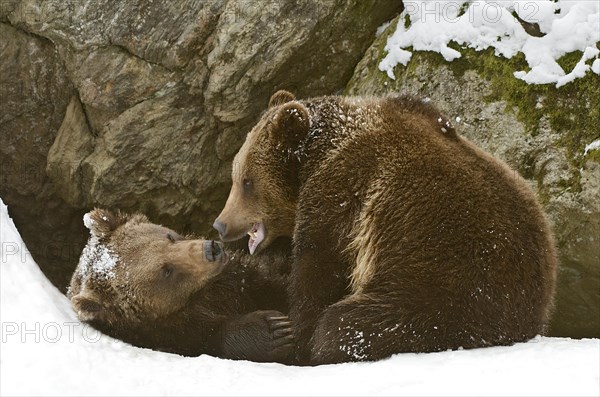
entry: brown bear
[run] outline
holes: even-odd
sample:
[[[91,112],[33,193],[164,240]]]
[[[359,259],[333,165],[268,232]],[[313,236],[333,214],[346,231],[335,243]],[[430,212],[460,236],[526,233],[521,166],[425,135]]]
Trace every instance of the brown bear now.
[[[553,305],[557,264],[553,235],[543,212],[528,184],[514,171],[457,134],[446,118],[430,105],[409,97],[322,97],[298,102],[289,92],[279,91],[272,96],[268,107],[234,159],[231,191],[224,208],[214,224],[225,242],[250,233],[250,252],[263,251],[277,236],[293,236],[293,260],[290,287],[290,317],[294,324],[301,362],[315,364],[381,359],[400,352],[426,352],[509,344],[543,334]]]
[[[287,300],[285,286],[290,260],[290,248],[256,258],[241,252],[226,252],[220,242],[188,239],[167,228],[149,222],[145,216],[138,214],[131,216],[97,209],[84,216],[85,224],[92,232],[72,278],[68,295],[80,320],[89,323],[102,332],[135,345],[190,356],[207,354],[223,358],[287,362],[293,357],[294,347],[291,324],[283,312],[287,312]]]

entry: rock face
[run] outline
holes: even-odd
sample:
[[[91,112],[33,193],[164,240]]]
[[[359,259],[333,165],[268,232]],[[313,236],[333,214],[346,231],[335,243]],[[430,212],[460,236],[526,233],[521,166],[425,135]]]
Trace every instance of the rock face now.
[[[65,282],[69,279],[61,276],[65,261],[76,263],[86,236],[81,220],[82,212],[68,206],[60,196],[52,182],[46,175],[47,154],[56,137],[68,104],[74,90],[60,61],[54,45],[46,39],[28,34],[0,22],[0,183],[0,196],[10,207],[11,214],[34,258],[43,258],[44,271],[53,283]],[[16,248],[6,246],[15,243],[3,241],[3,252],[16,252]],[[19,255],[28,255],[19,249]]]
[[[0,8],[0,80],[2,91],[0,125],[2,180],[0,192],[37,263],[53,282],[64,290],[87,235],[80,220],[83,213],[94,206],[145,212],[154,221],[179,230],[207,235],[228,193],[231,159],[274,91],[279,88],[290,89],[302,97],[340,92],[349,80],[354,67],[373,39],[377,27],[400,12],[401,2],[394,0],[309,1],[181,0],[169,2],[141,1],[115,2],[108,0],[54,2],[42,0],[5,1]]]
[[[513,77],[513,70],[523,70],[522,59],[503,60],[486,51],[478,53],[472,50],[457,48],[464,56],[450,63],[445,62],[440,55],[431,53],[415,53],[406,68],[400,65],[395,68],[395,80],[389,79],[385,73],[378,70],[378,64],[385,55],[383,49],[388,36],[395,30],[396,20],[374,43],[357,66],[345,92],[349,95],[382,95],[394,92],[412,94],[434,103],[450,117],[458,131],[489,152],[501,158],[530,181],[544,205],[555,232],[561,257],[561,266],[555,312],[551,327],[551,335],[578,337],[600,337],[600,157],[593,153],[584,155],[584,147],[598,137],[600,114],[597,104],[600,99],[598,76],[591,73],[584,78],[557,89],[552,86],[529,86]],[[568,58],[558,62],[569,62]]]

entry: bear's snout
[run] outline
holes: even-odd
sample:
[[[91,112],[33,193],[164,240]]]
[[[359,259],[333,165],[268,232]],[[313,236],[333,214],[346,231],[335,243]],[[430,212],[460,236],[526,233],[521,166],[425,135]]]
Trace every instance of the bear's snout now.
[[[242,238],[250,231],[252,227],[252,223],[221,222],[219,217],[213,224],[213,228],[219,232],[219,236],[222,241],[234,241]]]
[[[219,242],[213,240],[209,240],[204,242],[204,253],[206,260],[210,262],[219,261],[223,260],[225,254],[223,248],[223,244]]]
[[[225,239],[224,238],[226,235],[227,226],[225,223],[221,222],[217,219],[213,224],[213,228],[217,230],[221,239]]]

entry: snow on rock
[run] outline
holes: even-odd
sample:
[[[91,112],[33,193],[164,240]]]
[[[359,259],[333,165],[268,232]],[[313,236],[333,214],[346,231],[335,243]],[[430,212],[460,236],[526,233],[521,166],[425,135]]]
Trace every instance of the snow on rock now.
[[[66,297],[53,287],[36,265],[8,214],[6,206],[0,201],[1,275],[1,308],[2,338],[0,368],[0,395],[328,395],[564,395],[599,395],[600,343],[598,339],[577,340],[538,337],[529,342],[512,346],[425,354],[399,354],[389,359],[373,363],[353,363],[309,368],[226,360],[205,356],[190,358],[133,347],[122,342],[103,335],[78,321]]]
[[[598,140],[596,140],[586,146],[584,150],[584,156],[587,155],[588,152],[594,150],[600,150],[600,139]]]
[[[582,57],[571,72],[563,76],[558,78],[556,85],[557,88],[571,82],[577,78],[581,78],[584,77],[587,71],[591,70],[591,66],[586,64],[586,61],[596,58],[600,52],[597,48],[587,47]]]
[[[600,59],[596,59],[593,63],[591,69],[593,72],[600,75]]]
[[[530,84],[554,83],[559,87],[585,75],[590,70],[598,73],[598,50],[595,45],[600,41],[600,2],[584,0],[531,0],[527,1],[509,0],[495,1],[473,0],[404,0],[405,10],[401,15],[396,31],[389,37],[385,48],[387,54],[379,65],[379,69],[386,72],[390,78],[395,79],[393,69],[399,63],[406,66],[412,55],[410,50],[439,52],[448,62],[461,57],[460,52],[447,46],[451,42],[480,51],[492,47],[496,56],[511,58],[520,52],[524,54],[530,71],[515,71],[514,76]],[[565,72],[556,61],[564,55],[578,50],[584,53],[574,70]],[[530,36],[514,16],[513,11],[524,21],[538,24],[543,37]],[[596,57],[591,68],[588,62]]]

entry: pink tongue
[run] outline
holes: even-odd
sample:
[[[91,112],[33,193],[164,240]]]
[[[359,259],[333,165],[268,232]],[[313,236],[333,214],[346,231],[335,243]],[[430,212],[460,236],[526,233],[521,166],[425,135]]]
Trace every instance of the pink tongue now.
[[[262,223],[255,223],[253,226],[252,230],[257,232],[256,233],[256,238],[254,239],[251,237],[249,240],[248,245],[250,253],[251,254],[253,254],[258,246],[264,239],[265,235],[265,231],[264,226]]]

